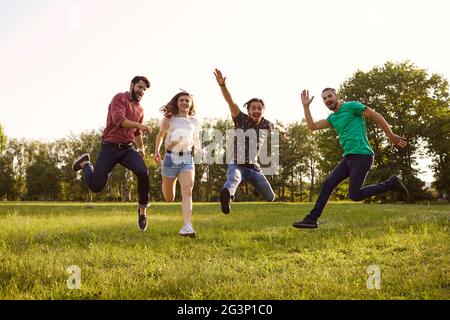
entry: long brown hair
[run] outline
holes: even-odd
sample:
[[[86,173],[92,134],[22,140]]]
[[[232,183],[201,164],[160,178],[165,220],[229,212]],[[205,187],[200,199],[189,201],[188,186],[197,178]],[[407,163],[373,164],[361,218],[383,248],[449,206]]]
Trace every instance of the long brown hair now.
[[[193,98],[193,96],[187,92],[183,91],[176,94],[170,101],[170,102],[160,108],[160,111],[163,112],[165,117],[169,118],[179,113],[178,106],[178,101],[181,96],[189,96],[192,102],[191,106],[188,112],[188,115],[191,116],[195,115],[196,111],[195,110],[195,106]]]

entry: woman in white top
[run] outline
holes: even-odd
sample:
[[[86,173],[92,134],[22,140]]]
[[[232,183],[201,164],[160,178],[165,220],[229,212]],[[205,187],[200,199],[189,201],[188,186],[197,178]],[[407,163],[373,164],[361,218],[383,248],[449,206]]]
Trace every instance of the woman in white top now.
[[[194,184],[195,170],[195,165],[193,159],[193,151],[197,152],[201,151],[200,135],[201,127],[200,122],[194,117],[195,113],[195,108],[192,96],[186,92],[180,92],[173,97],[169,103],[161,108],[165,116],[161,123],[159,132],[156,138],[154,159],[160,165],[162,176],[162,189],[164,197],[167,202],[173,202],[175,198],[176,181],[179,180],[182,198],[182,208],[184,221],[184,225],[179,234],[183,236],[195,237],[195,232],[192,226],[192,192]],[[165,134],[167,136],[165,140],[165,156],[161,161],[160,150]]]

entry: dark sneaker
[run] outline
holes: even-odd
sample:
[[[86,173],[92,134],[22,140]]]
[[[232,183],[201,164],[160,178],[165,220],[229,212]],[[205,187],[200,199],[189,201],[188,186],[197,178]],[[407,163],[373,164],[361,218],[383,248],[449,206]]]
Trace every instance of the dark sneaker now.
[[[224,214],[229,214],[230,212],[230,207],[231,197],[230,192],[227,188],[223,188],[220,194],[221,209]]]
[[[408,199],[409,197],[409,192],[408,190],[401,180],[396,176],[393,176],[390,178],[393,183],[393,188],[392,190],[397,192],[403,195]]]
[[[84,153],[86,154],[83,154],[77,159],[73,162],[72,167],[73,171],[77,172],[81,170],[82,169],[81,164],[81,163],[86,161],[89,162],[90,162],[90,157],[88,153]]]
[[[293,227],[298,228],[318,228],[319,223],[318,222],[317,220],[313,219],[308,215],[302,220],[297,222],[296,221],[293,225]]]
[[[147,227],[147,218],[146,214],[142,215],[140,213],[139,207],[137,211],[138,213],[138,228],[142,231],[146,231]]]

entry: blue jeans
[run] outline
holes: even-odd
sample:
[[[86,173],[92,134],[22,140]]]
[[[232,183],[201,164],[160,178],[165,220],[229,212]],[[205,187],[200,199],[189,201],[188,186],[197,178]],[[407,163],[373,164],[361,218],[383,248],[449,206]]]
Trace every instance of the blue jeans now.
[[[235,197],[234,196],[238,187],[240,183],[246,181],[250,182],[257,191],[262,195],[265,200],[270,202],[275,200],[275,195],[270,184],[267,179],[264,175],[259,168],[253,168],[238,164],[229,164],[227,171],[227,180],[222,188],[227,188],[230,192],[231,196]]]
[[[345,156],[343,160],[337,165],[329,177],[325,181],[323,185],[319,196],[314,207],[310,213],[310,217],[317,220],[320,216],[334,188],[341,182],[350,176],[349,187],[349,197],[354,201],[360,201],[369,197],[386,192],[393,189],[394,185],[390,179],[380,183],[364,187],[362,187],[368,173],[373,163],[373,155],[357,154]]]
[[[174,153],[166,153],[161,166],[161,174],[169,178],[176,178],[182,171],[187,170],[195,170],[195,166],[192,154],[188,154],[180,156]]]
[[[139,207],[148,207],[149,189],[150,188],[148,171],[143,159],[135,149],[131,147],[124,149],[119,149],[116,145],[108,143],[102,143],[100,153],[95,165],[95,167],[89,163],[83,167],[83,173],[87,184],[91,191],[97,193],[103,190],[107,182],[109,175],[116,164],[120,164],[134,173],[138,180]]]

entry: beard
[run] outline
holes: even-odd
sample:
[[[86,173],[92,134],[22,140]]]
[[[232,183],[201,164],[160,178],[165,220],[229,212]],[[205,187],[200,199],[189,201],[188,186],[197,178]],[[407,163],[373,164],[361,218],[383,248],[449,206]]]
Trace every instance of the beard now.
[[[334,111],[336,108],[338,104],[338,101],[334,102],[335,103],[328,105],[330,106],[326,106],[330,109],[328,110]]]
[[[141,97],[137,95],[134,89],[133,89],[131,93],[132,97],[133,100],[139,102]]]

